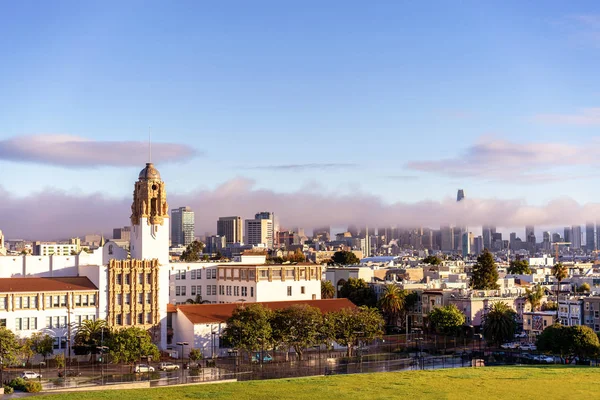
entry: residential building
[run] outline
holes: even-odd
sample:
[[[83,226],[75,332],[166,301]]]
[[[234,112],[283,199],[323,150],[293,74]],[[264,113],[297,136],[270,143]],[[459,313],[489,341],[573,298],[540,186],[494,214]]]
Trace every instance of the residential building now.
[[[226,244],[239,243],[243,242],[243,228],[242,221],[241,217],[237,216],[232,216],[228,217],[220,217],[217,223],[217,235],[226,237]]]
[[[79,246],[75,244],[63,243],[49,243],[35,242],[33,248],[33,255],[43,256],[52,255],[62,256],[71,255],[80,251]]]
[[[523,329],[530,337],[539,335],[543,330],[549,326],[553,325],[556,315],[556,311],[537,311],[533,312],[523,312]]]
[[[582,297],[576,297],[570,296],[563,298],[559,298],[558,305],[558,315],[559,321],[562,325],[567,326],[578,326],[584,324],[583,306],[584,298]]]
[[[195,237],[195,216],[191,208],[186,206],[171,210],[171,246],[187,246],[193,242]]]
[[[245,243],[251,245],[258,245],[263,244],[269,249],[273,247],[273,221],[268,219],[246,219],[244,228],[245,232]]]
[[[583,299],[583,320],[584,324],[592,329],[596,332],[600,332],[600,297],[596,296],[591,296]]]
[[[239,303],[221,304],[181,305],[170,308],[171,317],[174,334],[173,342],[186,342],[190,345],[184,347],[182,359],[188,356],[192,348],[200,350],[204,358],[211,358],[228,355],[228,349],[220,341],[228,319],[236,308],[241,305]],[[264,307],[274,310],[286,308],[295,305],[306,305],[318,308],[323,314],[348,308],[357,307],[347,299],[327,299],[325,300],[285,301],[265,302],[260,302]]]

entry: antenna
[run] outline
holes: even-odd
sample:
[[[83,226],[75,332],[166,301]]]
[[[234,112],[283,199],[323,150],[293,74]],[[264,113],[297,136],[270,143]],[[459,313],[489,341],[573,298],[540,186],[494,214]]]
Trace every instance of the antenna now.
[[[149,127],[148,134],[148,143],[149,159],[149,163],[152,163],[152,152],[151,135],[151,127]]]

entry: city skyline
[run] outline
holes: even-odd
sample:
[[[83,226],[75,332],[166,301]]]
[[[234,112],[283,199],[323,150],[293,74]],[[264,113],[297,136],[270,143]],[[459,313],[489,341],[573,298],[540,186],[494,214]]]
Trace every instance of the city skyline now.
[[[203,233],[219,216],[241,215],[249,219],[257,210],[270,209],[280,217],[282,227],[356,224],[437,227],[446,223],[478,227],[488,224],[515,230],[530,224],[545,230],[600,219],[595,186],[598,147],[595,129],[600,125],[595,36],[600,29],[600,10],[596,3],[528,5],[522,3],[442,5],[434,16],[426,4],[382,4],[378,7],[336,1],[283,6],[274,2],[232,7],[181,2],[177,5],[125,6],[115,4],[58,6],[17,4],[3,5],[0,29],[0,51],[8,55],[0,81],[4,96],[0,100],[0,168],[4,178],[1,183],[0,226],[8,237],[68,236],[100,231],[106,233],[126,222],[130,179],[149,158],[148,135],[152,137],[152,158],[167,179],[174,202],[203,211],[196,224]],[[464,188],[467,198],[457,206],[454,201],[457,188]]]

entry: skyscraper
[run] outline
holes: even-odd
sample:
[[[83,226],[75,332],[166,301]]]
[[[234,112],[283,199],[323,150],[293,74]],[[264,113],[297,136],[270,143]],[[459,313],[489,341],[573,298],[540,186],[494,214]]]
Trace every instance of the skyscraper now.
[[[273,248],[273,239],[272,235],[273,229],[273,224],[272,220],[266,219],[246,219],[245,222],[245,243],[251,245],[255,245],[264,244],[268,248]]]
[[[592,222],[587,222],[586,225],[586,251],[590,252],[596,250],[596,239],[595,224]]]
[[[482,228],[483,246],[486,249],[491,250],[492,238],[492,228],[489,226],[484,225]]]
[[[191,208],[186,206],[171,210],[171,242],[172,246],[186,246],[190,244],[194,241],[195,233],[195,216]]]
[[[441,250],[444,251],[451,251],[455,250],[454,241],[454,235],[453,228],[449,226],[443,226],[440,228],[441,232]]]
[[[462,189],[458,189],[457,196],[457,202],[459,202],[465,198],[464,190]]]
[[[270,212],[260,212],[255,214],[255,219],[257,220],[262,219],[266,220],[270,220],[272,221],[271,228],[271,233],[270,233],[273,243],[273,244],[277,241],[276,232],[279,231],[279,227],[277,223],[276,222],[276,218],[274,213]]]
[[[572,231],[571,227],[565,227],[564,230],[564,241],[572,243]]]
[[[235,243],[239,243],[243,241],[243,228],[242,221],[241,217],[237,216],[232,216],[228,217],[220,217],[217,223],[217,235],[226,237],[226,244]]]
[[[582,229],[580,225],[576,225],[572,226],[572,241],[571,239],[572,245],[570,246],[574,249],[579,249],[581,248],[582,240]]]

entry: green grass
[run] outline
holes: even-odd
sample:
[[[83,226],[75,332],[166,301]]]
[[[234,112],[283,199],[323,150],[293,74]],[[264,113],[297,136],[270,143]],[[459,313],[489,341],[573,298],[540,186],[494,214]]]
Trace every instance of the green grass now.
[[[423,399],[476,399],[480,400],[497,399],[567,398],[571,400],[596,398],[597,392],[594,385],[600,375],[600,369],[589,367],[521,367],[508,367],[461,368],[431,371],[417,371],[273,380],[150,389],[136,389],[120,391],[85,392],[43,396],[41,397],[69,400],[106,399],[132,400],[137,399],[164,400],[189,399],[224,399],[247,400],[276,399],[308,399],[312,400],[329,399],[333,400],[398,399],[414,400]]]

